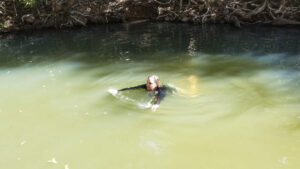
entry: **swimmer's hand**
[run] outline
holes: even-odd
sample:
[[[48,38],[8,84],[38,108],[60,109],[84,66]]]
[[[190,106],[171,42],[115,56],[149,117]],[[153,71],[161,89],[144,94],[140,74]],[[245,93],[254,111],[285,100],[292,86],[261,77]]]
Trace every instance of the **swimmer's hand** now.
[[[151,108],[152,112],[155,112],[156,110],[159,106],[158,104],[154,104]]]
[[[109,89],[108,92],[115,96],[117,95],[118,91],[119,90],[113,89]]]

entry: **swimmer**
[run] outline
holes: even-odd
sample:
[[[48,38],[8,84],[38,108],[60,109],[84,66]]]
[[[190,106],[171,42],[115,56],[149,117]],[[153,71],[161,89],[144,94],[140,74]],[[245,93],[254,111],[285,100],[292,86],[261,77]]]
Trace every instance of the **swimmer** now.
[[[155,75],[152,75],[148,77],[147,82],[148,83],[132,87],[120,89],[118,90],[110,90],[108,91],[114,95],[115,95],[119,92],[122,91],[136,89],[145,89],[148,91],[154,92],[155,98],[153,105],[151,106],[151,110],[154,112],[158,108],[160,103],[164,98],[166,96],[167,88],[166,86],[162,85],[162,83],[160,81],[159,77]]]

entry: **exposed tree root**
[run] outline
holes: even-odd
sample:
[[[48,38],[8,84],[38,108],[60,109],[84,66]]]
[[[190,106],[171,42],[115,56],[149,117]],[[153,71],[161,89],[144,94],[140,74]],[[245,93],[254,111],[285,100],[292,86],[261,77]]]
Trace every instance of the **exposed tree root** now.
[[[299,7],[287,6],[287,0],[256,0],[250,1],[242,0],[238,1],[228,0],[221,1],[201,0],[190,0],[182,7],[182,1],[173,0],[178,7],[169,8],[171,1],[163,2],[155,0],[159,4],[158,15],[159,13],[158,19],[162,19],[167,17],[174,21],[179,20],[177,21],[188,20],[192,22],[209,23],[214,23],[218,22],[223,23],[225,22],[233,24],[237,27],[241,27],[241,25],[250,24],[255,24],[259,23],[261,24],[284,25],[298,25],[300,20],[300,11]],[[175,12],[178,15],[174,15]],[[188,17],[190,19],[185,19]]]
[[[300,12],[299,8],[286,7],[286,2],[285,0],[281,0],[280,2],[273,0],[275,1],[269,0],[264,0],[262,4],[257,4],[257,0],[255,1],[250,3],[248,2],[247,4],[243,3],[230,3],[225,7],[231,11],[231,15],[236,15],[241,20],[248,23],[257,23],[257,21],[259,21],[264,24],[283,25],[298,25],[299,21],[291,19],[295,16]],[[254,6],[258,6],[253,10],[247,8],[248,5]]]
[[[292,3],[288,0],[111,0],[107,1],[103,0],[48,0],[42,1],[38,6],[32,7],[28,7],[21,4],[19,0],[2,0],[0,3],[0,32],[19,30],[29,27],[35,28],[52,27],[60,28],[78,26],[85,26],[90,23],[100,23],[119,22],[146,19],[162,21],[174,21],[198,23],[204,24],[207,23],[227,23],[232,24],[237,27],[250,24],[265,24],[278,26],[291,25],[300,25],[300,6]]]

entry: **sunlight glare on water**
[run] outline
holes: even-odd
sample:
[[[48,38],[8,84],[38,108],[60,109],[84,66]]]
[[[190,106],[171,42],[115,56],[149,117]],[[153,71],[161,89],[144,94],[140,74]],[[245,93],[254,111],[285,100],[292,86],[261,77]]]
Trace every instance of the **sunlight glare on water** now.
[[[254,28],[239,30],[217,26],[203,27],[197,25],[175,24],[154,24],[149,23],[140,25],[119,25],[103,26],[63,32],[47,31],[34,34],[18,34],[14,36],[3,38],[0,42],[9,46],[0,48],[0,122],[0,168],[13,169],[38,169],[42,168],[57,169],[67,168],[72,169],[91,169],[98,168],[121,169],[166,169],[183,168],[196,169],[200,168],[223,169],[298,169],[300,165],[300,105],[299,38],[294,37],[295,29]],[[121,100],[108,93],[108,89],[118,89],[143,84],[149,74],[157,74],[165,84],[179,88],[178,92],[167,95],[156,112],[146,109],[142,109],[136,104]],[[264,35],[266,31],[271,32],[272,36]],[[272,40],[273,36],[279,38]]]

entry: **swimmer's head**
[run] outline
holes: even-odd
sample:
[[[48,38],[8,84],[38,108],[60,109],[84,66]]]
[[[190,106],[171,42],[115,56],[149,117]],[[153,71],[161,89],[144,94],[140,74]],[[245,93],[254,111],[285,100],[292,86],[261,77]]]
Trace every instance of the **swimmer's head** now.
[[[160,81],[159,77],[155,75],[152,75],[148,77],[146,86],[147,88],[147,90],[151,90],[152,91],[157,89],[158,88],[162,87],[162,83]]]

